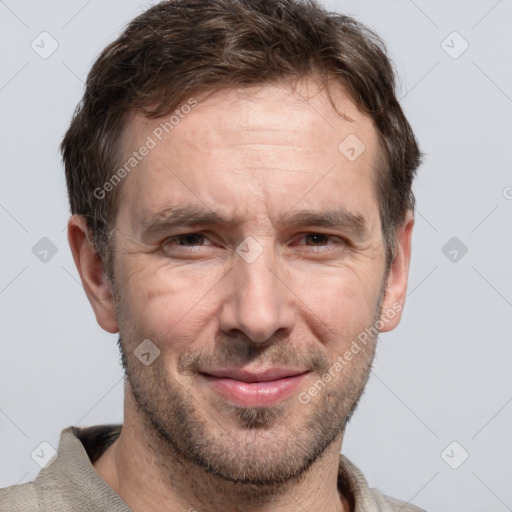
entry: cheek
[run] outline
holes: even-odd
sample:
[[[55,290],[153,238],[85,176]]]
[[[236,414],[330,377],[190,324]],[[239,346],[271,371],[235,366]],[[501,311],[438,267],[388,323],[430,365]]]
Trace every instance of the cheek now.
[[[128,260],[119,276],[122,286],[125,311],[123,321],[126,331],[130,330],[135,343],[140,339],[150,338],[163,352],[180,353],[202,343],[207,339],[213,340],[218,333],[217,312],[221,309],[228,290],[239,290],[239,285],[235,282],[227,267],[216,262],[188,263],[172,267],[166,263],[156,263],[152,255],[139,255],[136,259]],[[337,266],[307,265],[284,265],[281,277],[293,292],[281,297],[288,302],[285,306],[296,309],[298,321],[296,327],[308,337],[312,336],[339,351],[373,321],[380,284],[380,276],[375,265],[369,265],[370,261],[360,260]]]
[[[375,269],[364,269],[358,268],[357,273],[354,269],[342,268],[327,273],[304,276],[302,290],[300,296],[307,308],[317,317],[316,321],[323,334],[317,333],[325,340],[330,340],[333,349],[340,349],[366,328],[375,320],[376,308],[380,290],[380,276],[375,274]]]
[[[135,327],[138,337],[142,336],[150,339],[162,349],[171,341],[174,349],[190,345],[190,340],[196,339],[196,334],[207,325],[214,309],[213,299],[216,294],[216,288],[222,285],[224,272],[215,267],[198,269],[191,266],[171,267],[167,265],[149,265],[141,259],[140,263],[132,267],[124,274],[123,289],[123,299],[126,305],[126,321]]]

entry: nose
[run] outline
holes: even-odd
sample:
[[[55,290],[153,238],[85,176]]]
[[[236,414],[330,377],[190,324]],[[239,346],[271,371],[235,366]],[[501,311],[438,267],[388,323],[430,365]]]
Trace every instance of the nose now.
[[[295,321],[295,313],[293,305],[293,294],[284,279],[278,275],[278,270],[270,248],[266,248],[256,260],[249,262],[235,254],[232,272],[228,273],[227,292],[220,312],[219,325],[220,329],[227,334],[235,335],[242,331],[251,342],[261,344],[273,338],[277,334],[289,334],[293,329]]]

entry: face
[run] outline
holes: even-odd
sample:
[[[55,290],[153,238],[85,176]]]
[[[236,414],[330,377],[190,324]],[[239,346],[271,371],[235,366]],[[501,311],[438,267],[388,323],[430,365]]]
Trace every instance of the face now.
[[[368,338],[350,358],[346,355],[365,328],[373,327],[383,309],[392,307],[385,299],[385,258],[376,192],[377,135],[371,121],[360,113],[342,90],[335,93],[337,105],[351,120],[340,117],[312,81],[299,86],[294,94],[285,85],[222,91],[182,111],[171,131],[162,133],[162,123],[169,119],[148,120],[135,116],[130,119],[121,144],[126,160],[152,138],[154,145],[124,180],[115,232],[116,313],[129,389],[145,422],[169,448],[186,459],[229,480],[267,485],[301,475],[340,436],[365,386],[374,353],[376,339]],[[144,339],[146,362],[158,355],[149,365],[135,357]],[[340,144],[349,136],[358,155]]]

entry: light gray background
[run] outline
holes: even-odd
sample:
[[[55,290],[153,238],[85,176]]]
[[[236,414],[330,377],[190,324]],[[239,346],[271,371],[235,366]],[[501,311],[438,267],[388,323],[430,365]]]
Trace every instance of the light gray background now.
[[[401,78],[401,102],[427,157],[416,182],[417,212],[409,290],[403,321],[396,331],[382,335],[374,369],[366,393],[346,433],[342,451],[361,468],[372,486],[432,511],[500,512],[512,509],[512,349],[509,336],[512,307],[512,172],[511,168],[512,102],[512,1],[351,0],[327,2],[331,9],[350,14],[376,30],[386,41]],[[61,429],[73,424],[87,425],[122,421],[122,379],[115,336],[102,331],[96,323],[78,277],[66,240],[67,199],[58,146],[82,93],[84,79],[97,53],[118,34],[123,25],[150,4],[134,0],[44,1],[0,1],[0,92],[1,168],[0,206],[1,240],[0,299],[2,353],[0,363],[0,487],[32,480],[39,470],[30,453],[44,440],[57,447]],[[42,59],[30,46],[42,31],[48,31],[60,46],[48,59]],[[57,246],[57,254],[43,264],[31,251],[40,238],[47,237]],[[453,263],[441,250],[454,235],[469,249]],[[457,31],[470,47],[457,58],[450,57],[462,49],[463,41],[450,33]],[[450,468],[461,460],[466,450],[470,457],[457,469]],[[441,455],[454,440],[456,445]]]

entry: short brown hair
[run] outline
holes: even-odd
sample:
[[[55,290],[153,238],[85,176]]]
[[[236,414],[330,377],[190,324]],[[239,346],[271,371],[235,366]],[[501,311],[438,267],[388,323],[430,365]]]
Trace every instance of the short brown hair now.
[[[108,275],[113,278],[113,247],[112,238],[121,187],[117,187],[100,199],[94,191],[103,186],[119,165],[119,141],[128,114],[135,112],[148,118],[166,116],[193,94],[228,88],[298,80],[314,75],[320,77],[327,90],[331,80],[342,86],[361,111],[371,117],[378,132],[381,163],[376,180],[380,214],[388,266],[393,257],[396,229],[403,222],[407,210],[415,208],[412,181],[422,158],[415,136],[398,102],[395,92],[395,74],[384,43],[376,34],[349,16],[329,12],[314,0],[168,0],[155,5],[131,21],[116,41],[106,47],[95,62],[87,78],[85,94],[75,111],[69,128],[61,144],[71,211],[83,215],[93,236],[92,241],[103,260]]]

